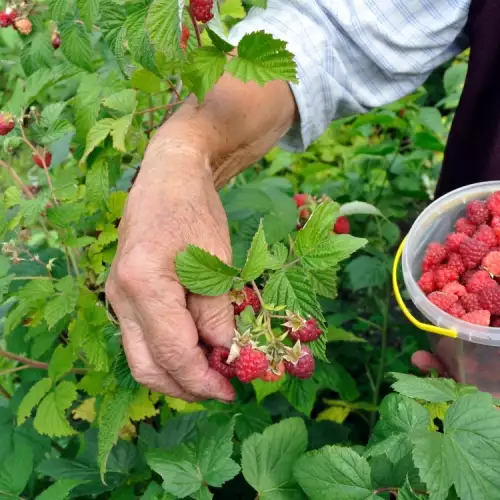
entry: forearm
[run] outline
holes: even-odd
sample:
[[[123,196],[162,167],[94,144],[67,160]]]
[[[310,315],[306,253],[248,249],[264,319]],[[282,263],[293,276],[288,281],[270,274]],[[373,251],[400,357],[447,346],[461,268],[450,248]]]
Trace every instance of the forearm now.
[[[296,116],[296,106],[291,90],[286,82],[278,81],[271,82],[262,87],[254,83],[245,84],[229,75],[225,75],[207,95],[205,101],[198,107],[195,97],[190,97],[187,101],[158,131],[146,154],[146,160],[154,157],[154,161],[145,161],[146,165],[154,163],[158,166],[162,150],[176,144],[181,148],[189,148],[205,157],[212,171],[216,187],[221,187],[230,179],[260,158],[279,141],[292,125]]]

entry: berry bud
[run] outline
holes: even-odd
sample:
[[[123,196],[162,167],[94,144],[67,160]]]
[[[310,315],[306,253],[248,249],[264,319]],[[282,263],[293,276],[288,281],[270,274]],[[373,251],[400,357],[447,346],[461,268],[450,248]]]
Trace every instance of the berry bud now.
[[[186,50],[187,48],[188,41],[190,37],[190,32],[188,27],[184,24],[183,23],[182,28],[180,46],[182,50]]]
[[[55,32],[52,34],[51,41],[52,45],[55,50],[57,50],[61,45],[61,38],[59,33]]]
[[[14,26],[17,31],[21,34],[23,35],[27,35],[31,34],[32,30],[32,24],[30,20],[28,19],[20,19],[16,21],[15,20]]]
[[[34,162],[38,167],[43,168],[47,168],[50,166],[52,158],[52,154],[50,152],[46,151],[45,152],[41,152],[34,154],[33,154],[32,158]]]
[[[0,136],[4,136],[11,132],[14,128],[15,126],[15,122],[14,118],[11,114],[7,113],[0,113]]]

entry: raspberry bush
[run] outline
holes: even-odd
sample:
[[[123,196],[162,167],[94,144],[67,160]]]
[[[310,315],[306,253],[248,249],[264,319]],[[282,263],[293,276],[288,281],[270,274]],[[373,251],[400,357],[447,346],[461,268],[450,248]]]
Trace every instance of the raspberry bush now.
[[[202,248],[190,245],[176,257],[178,277],[190,292],[212,296],[228,293],[233,303],[236,325],[232,347],[216,346],[206,352],[210,365],[232,381],[238,397],[232,405],[213,401],[189,403],[147,390],[133,379],[121,347],[119,328],[106,302],[104,286],[117,246],[117,226],[149,139],[191,92],[201,101],[225,71],[245,81],[296,80],[295,62],[285,43],[263,32],[246,35],[236,49],[224,38],[228,28],[243,18],[250,7],[266,8],[266,0],[39,0],[0,1],[0,498],[53,500],[71,498],[107,500],[234,499],[445,499],[488,500],[498,495],[500,458],[500,418],[491,395],[452,380],[410,374],[410,355],[419,348],[428,348],[425,337],[402,318],[391,297],[390,272],[394,252],[409,224],[432,197],[446,138],[468,65],[464,55],[434,75],[425,88],[401,101],[361,116],[339,120],[303,155],[276,149],[219,192],[230,223],[233,263],[228,266]],[[498,325],[500,301],[492,286],[500,274],[499,252],[492,242],[500,233],[500,201],[496,195],[485,203],[476,203],[456,226],[456,233],[430,250],[420,284],[431,300],[474,323]]]

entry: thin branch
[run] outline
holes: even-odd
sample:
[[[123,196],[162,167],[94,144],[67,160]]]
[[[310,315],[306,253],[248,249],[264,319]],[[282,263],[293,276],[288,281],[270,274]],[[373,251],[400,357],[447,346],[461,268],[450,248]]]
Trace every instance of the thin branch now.
[[[55,278],[43,276],[17,276],[10,279],[13,281],[34,280],[48,280],[55,281]]]
[[[198,47],[202,47],[201,35],[200,32],[198,24],[195,18],[194,17],[191,6],[188,9],[189,13],[193,26],[195,32],[198,45]]]
[[[0,372],[0,377],[3,376],[10,374],[12,374],[26,369],[31,367],[28,365],[22,365],[17,367],[5,370]]]
[[[0,161],[0,165],[5,168],[6,168],[12,178],[20,187],[29,199],[34,199],[34,195],[24,183],[12,167],[5,162],[1,160]]]
[[[255,282],[255,281],[252,280],[252,286],[258,298],[263,311],[266,312],[267,312],[265,309],[265,302],[264,302],[261,294]]]
[[[46,370],[49,368],[49,364],[35,360],[6,351],[0,349],[0,357],[16,361],[25,365],[27,365],[31,368],[41,369]],[[77,374],[87,374],[89,370],[81,368],[75,368],[71,370],[70,369],[70,373]]]
[[[159,110],[168,109],[174,107],[183,103],[185,101],[179,101],[177,102],[171,103],[164,105],[162,105],[135,112],[134,115],[141,115],[149,113],[152,113]]]

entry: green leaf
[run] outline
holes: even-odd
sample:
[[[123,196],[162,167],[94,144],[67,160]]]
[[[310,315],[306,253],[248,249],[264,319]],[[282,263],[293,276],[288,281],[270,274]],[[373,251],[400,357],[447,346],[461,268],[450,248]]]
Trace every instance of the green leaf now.
[[[182,78],[185,85],[197,96],[199,104],[203,101],[205,96],[223,75],[226,63],[226,54],[215,47],[201,47],[191,52],[188,57],[186,68],[182,74]]]
[[[380,419],[375,428],[374,433],[371,439],[371,445],[365,454],[367,457],[385,454],[393,464],[397,463],[412,451],[412,444],[411,439],[415,432],[424,431],[428,428],[430,421],[430,416],[427,410],[421,405],[409,398],[398,394],[391,394],[384,399],[380,407]]]
[[[121,112],[125,114],[130,114],[135,112],[137,105],[137,92],[132,89],[125,89],[104,99],[102,104],[107,107]]]
[[[328,269],[308,269],[307,273],[309,277],[314,290],[318,296],[334,299],[338,296],[338,267],[333,267]]]
[[[82,163],[96,147],[106,139],[113,129],[114,123],[115,125],[115,120],[110,118],[106,118],[99,121],[89,130],[86,141],[86,147],[84,156],[82,159]]]
[[[320,386],[312,379],[301,380],[295,377],[290,377],[282,388],[281,391],[285,396],[291,405],[300,412],[309,417],[311,414],[316,398],[316,393]]]
[[[174,495],[182,498],[186,496],[196,494],[195,498],[205,498],[208,492],[207,485],[219,487],[237,475],[240,469],[238,465],[231,459],[233,448],[234,418],[224,425],[216,421],[201,422],[197,440],[191,448],[184,444],[168,450],[154,450],[147,453],[146,458],[150,467],[160,475],[164,481],[163,486],[166,491]]]
[[[61,23],[59,27],[62,40],[61,48],[66,58],[74,65],[92,72],[92,55],[93,55],[91,42],[88,33],[83,25],[71,21],[67,22]]]
[[[22,425],[29,417],[32,411],[40,402],[52,387],[52,382],[50,378],[46,377],[40,380],[34,385],[31,387],[29,391],[20,403],[17,414],[17,421],[18,425]]]
[[[106,401],[101,408],[100,413],[100,424],[98,438],[98,463],[100,470],[102,480],[105,474],[108,457],[118,438],[119,433],[125,422],[129,407],[136,393],[135,389],[120,388],[116,395]]]
[[[77,5],[80,12],[80,16],[84,22],[87,30],[91,32],[94,24],[98,18],[99,12],[100,0],[77,0]]]
[[[113,140],[113,144],[114,148],[125,153],[127,151],[125,143],[125,138],[132,123],[134,115],[131,114],[124,116],[115,121],[111,134]]]
[[[298,418],[290,418],[267,428],[262,434],[254,434],[242,444],[242,469],[245,479],[258,493],[258,498],[264,500],[299,500],[306,498],[297,486],[292,473],[293,467],[297,460],[305,451],[307,447],[307,431],[303,420]]]
[[[36,497],[36,500],[66,500],[68,497],[70,492],[77,486],[85,483],[86,482],[76,479],[62,479],[49,486],[46,490]]]
[[[66,291],[47,303],[44,310],[44,317],[50,329],[52,329],[56,324],[59,321],[67,315],[73,313],[76,306],[78,295],[78,287],[69,276],[70,281],[74,284],[74,288]]]
[[[74,435],[76,432],[69,424],[66,418],[65,412],[71,405],[77,396],[77,387],[71,382],[67,381],[63,381],[56,387],[54,391],[48,394],[39,405],[34,421],[34,427],[40,434],[44,434],[53,437],[61,437]]]
[[[150,7],[146,23],[151,41],[158,51],[169,55],[171,58],[176,59],[182,55],[180,47],[180,31],[182,19],[182,11],[184,7],[184,0],[154,0]]]
[[[252,241],[250,249],[248,253],[247,259],[241,274],[242,279],[248,282],[256,279],[263,273],[266,268],[269,261],[269,253],[265,237],[263,225],[261,220],[259,228]]]
[[[208,27],[207,28],[207,32],[210,38],[210,39],[214,45],[219,51],[223,51],[224,53],[228,53],[232,51],[234,48],[234,46],[230,44],[222,38],[214,31]]]
[[[316,361],[316,369],[314,375],[314,380],[319,384],[321,388],[337,391],[344,401],[355,401],[360,395],[356,382],[347,370],[339,363],[332,358],[328,363],[323,361]]]
[[[3,500],[15,499],[16,500],[20,498],[20,494],[24,491],[33,471],[33,454],[32,449],[23,443],[21,445],[17,443],[12,453],[10,453],[0,465],[0,498]]]
[[[91,128],[96,124],[100,107],[100,99],[101,87],[98,76],[94,74],[83,76],[77,91],[76,95],[73,100],[73,108],[75,119],[76,137],[79,143],[85,143],[88,134]],[[100,142],[99,140],[96,145]]]
[[[245,82],[251,81],[255,81],[260,85],[273,80],[281,80],[297,82],[297,69],[293,55],[286,48],[287,43],[273,38],[273,36],[263,31],[246,34],[240,41],[238,45],[238,55],[230,60],[227,65],[227,70],[235,76]]]
[[[177,273],[182,284],[193,293],[210,296],[218,296],[228,292],[232,288],[233,278],[238,275],[238,270],[225,264],[217,257],[193,245],[188,245],[187,249],[176,256],[176,265]]]
[[[423,107],[419,109],[419,119],[422,124],[436,134],[441,136],[445,135],[445,130],[441,115],[437,107]]]
[[[354,201],[341,205],[339,212],[339,216],[357,215],[359,214],[368,215],[383,216],[379,209],[372,205],[368,203],[359,201]]]
[[[463,389],[453,379],[435,378],[423,378],[412,375],[399,373],[391,373],[391,376],[395,378],[396,382],[392,384],[392,388],[397,392],[409,397],[435,403],[454,401],[462,394]]]
[[[387,266],[380,259],[364,255],[354,259],[346,266],[345,271],[348,275],[353,292],[367,288],[381,287],[386,283],[390,275]]]
[[[109,194],[109,175],[106,160],[103,158],[95,162],[89,170],[88,170],[86,178],[86,193],[87,201],[100,208],[106,208]]]
[[[252,385],[255,391],[257,403],[259,404],[269,395],[280,391],[284,384],[287,378],[283,377],[281,379],[275,382],[267,382],[259,379],[252,381]]]
[[[283,243],[279,242],[273,245],[270,253],[268,253],[268,261],[266,265],[266,268],[274,270],[280,269],[285,263],[288,257],[289,252],[287,247]]]
[[[73,10],[74,6],[73,0],[50,0],[50,10],[51,18],[56,21],[60,21],[69,13]]]
[[[131,14],[127,17],[125,25],[128,41],[128,46],[134,60],[150,71],[157,71],[155,61],[155,50],[148,36],[148,31],[146,28],[146,21],[149,8],[145,7]],[[149,73],[153,79],[152,82],[159,85],[158,76]],[[132,85],[140,90],[143,90],[132,81]],[[151,89],[151,81],[149,86]]]
[[[348,258],[354,253],[366,245],[368,240],[361,238],[357,238],[350,235],[337,235],[333,234],[326,237],[324,240],[309,251],[301,254],[304,266],[313,269],[328,269],[335,266],[342,261]]]
[[[446,500],[450,487],[454,486],[460,500],[489,500],[497,496],[500,485],[500,420],[500,414],[493,404],[491,395],[484,393],[475,393],[459,397],[452,405],[446,414],[444,425],[444,434],[428,431],[421,433],[413,439],[414,444],[413,457],[421,477],[425,482],[433,500]]]
[[[302,488],[311,500],[322,500],[329,498],[348,500],[367,500],[382,499],[382,497],[374,495],[371,479],[371,471],[368,462],[352,449],[338,446],[328,446],[316,451],[308,452],[297,461],[294,470],[294,475]]]
[[[426,497],[420,495],[418,496],[414,493],[410,483],[407,478],[403,487],[399,489],[397,498],[399,499],[397,500],[418,500],[426,498]]]
[[[54,351],[49,365],[48,372],[50,378],[52,379],[53,383],[56,383],[59,379],[70,371],[73,365],[74,359],[74,355],[70,348],[66,347],[63,345],[59,345]]]
[[[332,230],[334,223],[338,216],[339,209],[339,205],[332,201],[325,201],[318,206],[313,212],[303,229],[301,229],[297,235],[295,246],[295,252],[300,256],[305,256],[313,250],[328,237]]]
[[[367,343],[366,339],[357,336],[352,333],[340,328],[329,326],[327,333],[327,342],[346,342]]]

